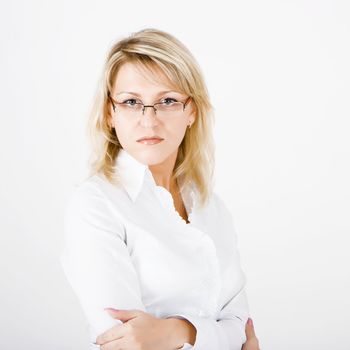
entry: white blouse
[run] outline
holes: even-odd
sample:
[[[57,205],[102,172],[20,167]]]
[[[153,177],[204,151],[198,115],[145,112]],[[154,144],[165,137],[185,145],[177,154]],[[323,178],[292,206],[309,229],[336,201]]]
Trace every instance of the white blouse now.
[[[123,322],[111,317],[103,308],[110,307],[117,309],[139,309],[159,318],[177,317],[189,320],[197,330],[195,345],[185,343],[181,349],[208,350],[240,350],[246,340],[245,326],[249,313],[245,290],[245,276],[240,265],[236,234],[231,214],[220,197],[214,192],[208,204],[203,208],[197,208],[198,190],[192,183],[180,192],[188,215],[188,225],[175,209],[172,196],[168,190],[156,184],[149,168],[121,148],[116,159],[118,170],[123,186],[113,185],[101,174],[91,176],[79,184],[68,201],[64,218],[64,245],[60,258],[61,265],[70,284],[77,297],[86,317],[90,335],[91,349],[99,349],[99,345],[93,344],[99,334]]]

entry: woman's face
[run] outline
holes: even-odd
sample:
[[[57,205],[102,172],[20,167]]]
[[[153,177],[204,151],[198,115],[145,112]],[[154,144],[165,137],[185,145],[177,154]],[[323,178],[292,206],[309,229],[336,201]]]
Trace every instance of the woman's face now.
[[[159,110],[156,115],[154,109],[150,107],[146,107],[143,114],[142,110],[132,117],[117,107],[115,113],[111,105],[111,112],[112,118],[111,122],[114,127],[120,143],[124,149],[142,163],[148,165],[153,165],[161,163],[167,159],[171,155],[177,154],[178,148],[182,141],[189,123],[194,121],[194,114],[191,102],[188,102],[184,111],[179,111],[176,117],[163,116]],[[143,102],[144,105],[152,105],[165,99],[169,104],[170,99],[174,99],[178,101],[185,102],[188,96],[171,88],[163,83],[156,83],[154,77],[151,72],[140,72],[135,64],[131,63],[126,63],[121,66],[117,75],[111,97],[118,102],[126,102],[133,105],[136,102]],[[156,144],[151,141],[140,142],[138,139],[155,136],[164,139]]]

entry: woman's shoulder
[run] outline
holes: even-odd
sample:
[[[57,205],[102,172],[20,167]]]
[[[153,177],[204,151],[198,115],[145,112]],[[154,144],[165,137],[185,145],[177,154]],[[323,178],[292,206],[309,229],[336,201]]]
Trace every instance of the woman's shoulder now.
[[[111,195],[118,200],[122,199],[123,191],[119,187],[114,185],[107,180],[104,175],[99,174],[95,174],[83,179],[79,182],[75,183],[66,203],[66,211],[75,211],[103,212],[103,211],[107,212],[112,210],[113,204],[112,206]]]
[[[226,200],[224,199],[222,195],[215,191],[213,191],[212,194],[211,199],[212,205],[215,209],[220,221],[223,222],[233,224],[233,215],[228,205]]]
[[[212,190],[210,195],[207,201],[204,206],[199,204],[198,193],[195,197],[195,212],[198,216],[205,227],[206,226],[211,227],[211,225],[215,225],[216,228],[223,228],[231,225],[232,220],[232,216],[230,211],[225,201],[221,195],[217,191]]]
[[[79,181],[74,184],[68,197],[67,206],[89,204],[94,198],[101,197],[102,193],[102,184],[97,175],[93,175],[83,179]]]
[[[98,197],[104,197],[106,200],[109,192],[113,191],[115,195],[118,192],[122,194],[121,188],[110,182],[104,175],[100,173],[96,173],[85,178],[79,182],[74,185],[71,195],[72,200],[77,199],[81,199],[86,200]]]
[[[67,201],[64,213],[64,219],[66,226],[76,227],[76,225],[84,226],[88,225],[103,228],[108,231],[110,227],[111,231],[117,228],[122,229],[122,221],[120,217],[120,214],[112,204],[106,193],[108,190],[108,183],[104,178],[98,175],[93,175],[83,180],[76,184]]]
[[[212,213],[214,212],[218,214],[222,212],[223,211],[227,210],[227,208],[226,204],[221,195],[217,192],[213,190],[210,195],[209,198],[209,199],[204,207],[204,208]]]

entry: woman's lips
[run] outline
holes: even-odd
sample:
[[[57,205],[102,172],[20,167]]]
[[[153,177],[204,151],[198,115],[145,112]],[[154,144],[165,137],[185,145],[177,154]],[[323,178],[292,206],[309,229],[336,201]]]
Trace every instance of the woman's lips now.
[[[143,139],[136,141],[146,145],[151,145],[159,143],[164,140],[160,138],[146,138],[144,139]]]

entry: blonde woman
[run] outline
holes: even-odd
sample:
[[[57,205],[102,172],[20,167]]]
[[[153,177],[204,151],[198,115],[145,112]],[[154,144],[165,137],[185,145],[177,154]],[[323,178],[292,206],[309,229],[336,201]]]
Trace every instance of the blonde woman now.
[[[171,350],[175,349],[226,350],[241,349],[258,350],[258,343],[250,320],[245,291],[245,277],[241,268],[236,243],[236,234],[231,215],[221,198],[213,191],[214,145],[212,135],[213,111],[202,74],[193,56],[183,44],[166,32],[154,29],[144,29],[116,42],[108,54],[92,110],[89,127],[93,147],[90,176],[79,184],[70,198],[65,214],[65,244],[60,260],[67,278],[78,298],[86,317],[90,333],[91,349],[114,350]]]

